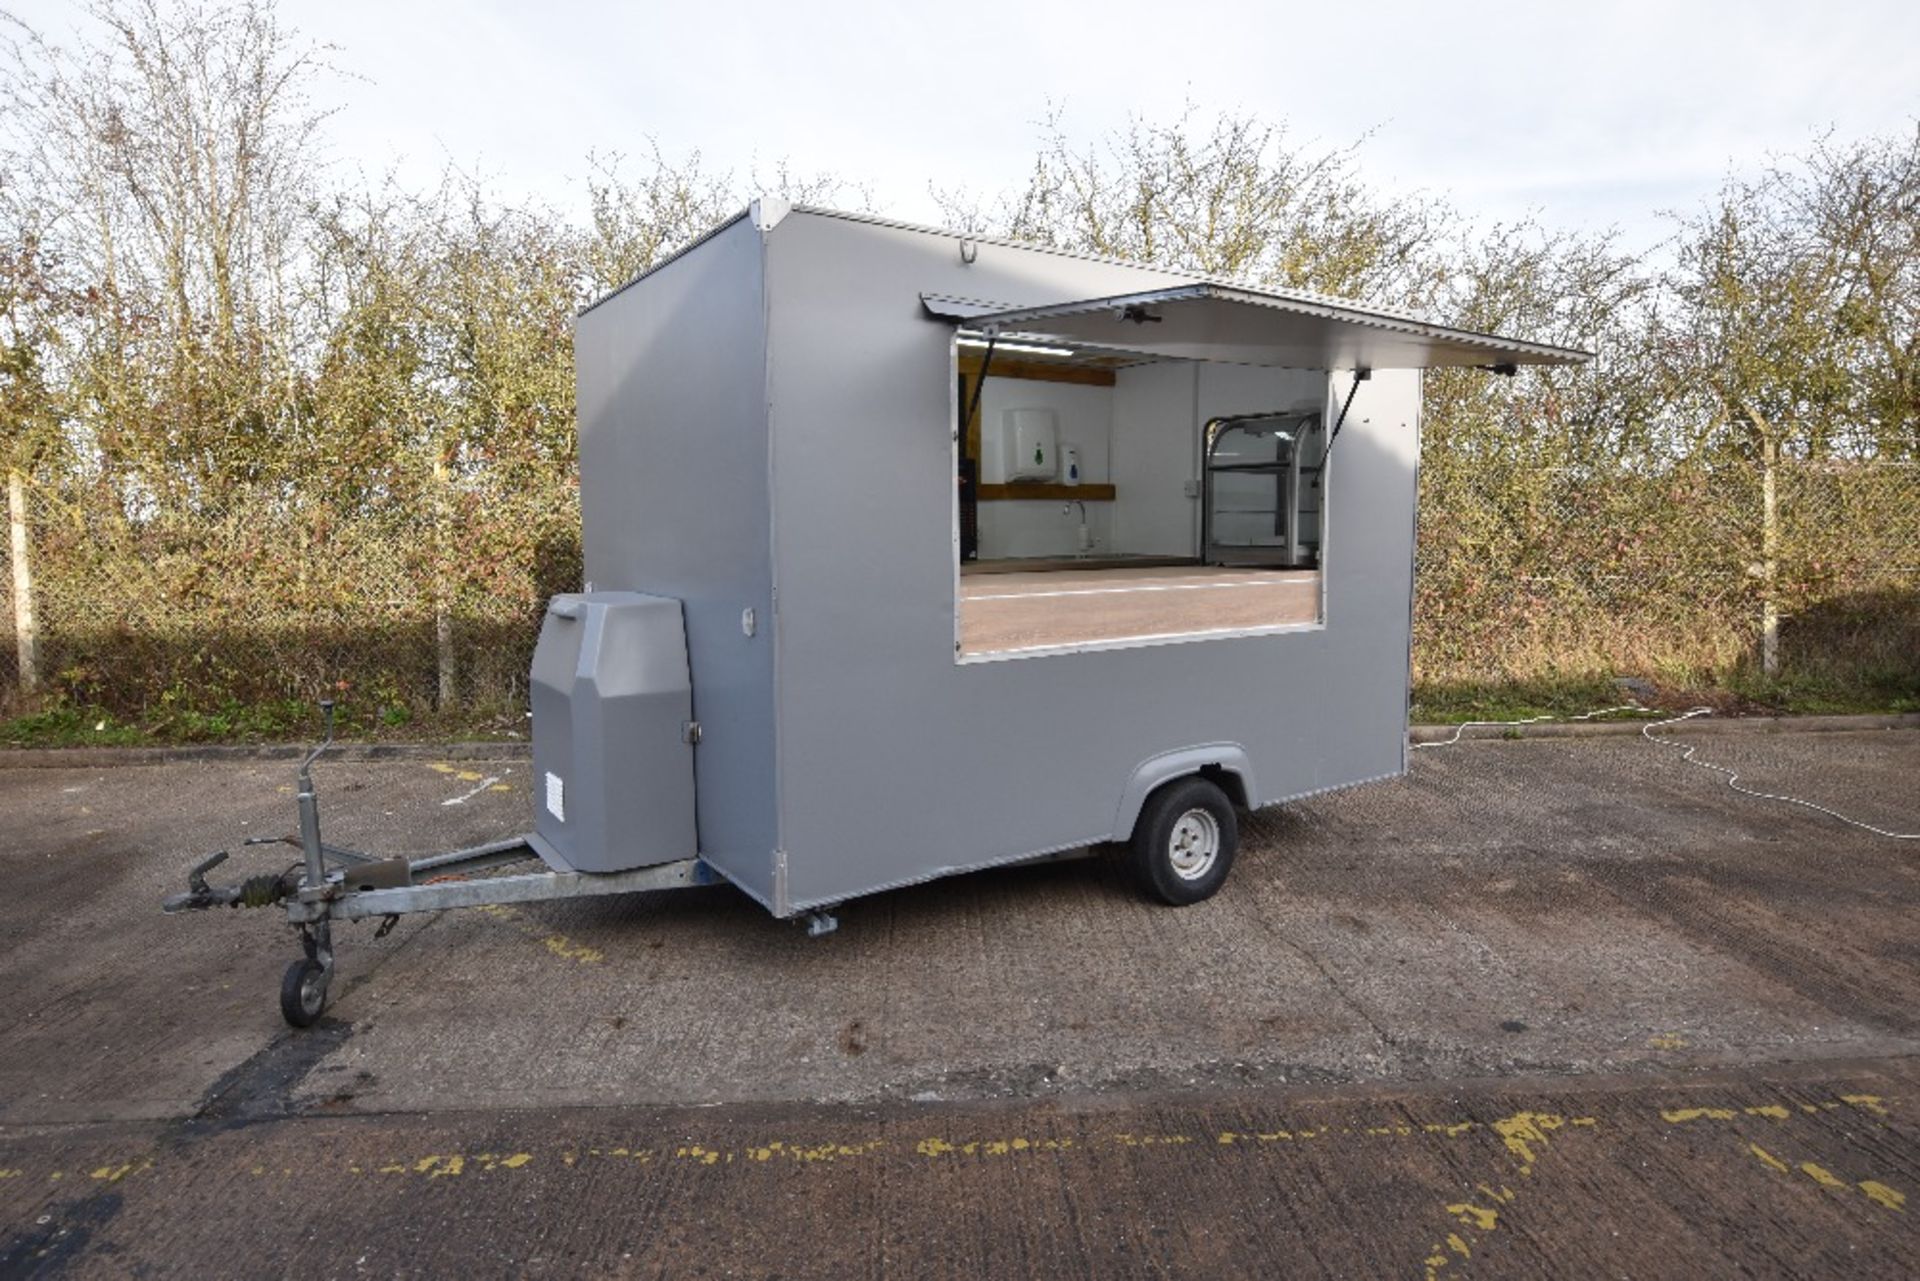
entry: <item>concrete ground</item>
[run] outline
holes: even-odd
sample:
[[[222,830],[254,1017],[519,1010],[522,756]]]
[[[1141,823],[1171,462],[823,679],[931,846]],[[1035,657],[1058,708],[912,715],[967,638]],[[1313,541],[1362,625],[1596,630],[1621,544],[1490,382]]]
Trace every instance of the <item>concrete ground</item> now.
[[[0,773],[0,1275],[639,1275],[644,1276],[1915,1275],[1920,1254],[1920,843],[1874,838],[1807,811],[1746,798],[1639,738],[1480,741],[1419,754],[1407,779],[1253,815],[1232,880],[1213,902],[1181,912],[1144,904],[1104,860],[985,873],[847,904],[838,935],[814,941],[725,888],[411,918],[381,940],[370,923],[337,930],[342,965],[328,1021],[297,1036],[280,1024],[274,991],[295,946],[277,912],[158,915],[199,852],[291,828],[291,765],[260,761]],[[329,839],[387,853],[445,849],[524,829],[530,806],[524,761],[396,761],[319,766]],[[1920,830],[1920,732],[1699,735],[1707,758],[1884,826]],[[293,858],[276,847],[243,855],[255,871]]]

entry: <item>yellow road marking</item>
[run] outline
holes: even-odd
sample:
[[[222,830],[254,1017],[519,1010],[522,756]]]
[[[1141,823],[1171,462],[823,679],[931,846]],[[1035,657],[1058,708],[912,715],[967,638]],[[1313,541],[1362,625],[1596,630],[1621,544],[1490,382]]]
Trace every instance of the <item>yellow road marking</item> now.
[[[1491,1123],[1493,1128],[1501,1137],[1506,1148],[1520,1163],[1520,1174],[1529,1175],[1536,1158],[1535,1145],[1544,1148],[1548,1141],[1548,1134],[1567,1126],[1592,1126],[1596,1124],[1595,1118],[1589,1117],[1568,1119],[1558,1114],[1524,1111]]]
[[[1810,1161],[1800,1163],[1800,1170],[1820,1185],[1833,1189],[1846,1190],[1847,1184],[1819,1165]]]
[[[1858,1185],[1861,1191],[1875,1202],[1890,1210],[1903,1213],[1906,1200],[1905,1195],[1883,1183],[1873,1180],[1863,1180]]]
[[[1773,1103],[1737,1108],[1712,1106],[1666,1109],[1660,1111],[1661,1118],[1671,1124],[1684,1124],[1700,1120],[1731,1121],[1743,1116],[1758,1117],[1783,1121],[1794,1115],[1785,1105]],[[1889,1115],[1882,1096],[1856,1095],[1841,1095],[1837,1100],[1798,1104],[1799,1112],[1813,1115],[1847,1106],[1884,1116]]]
[[[1220,1131],[1215,1137],[1219,1146],[1231,1146],[1237,1143],[1267,1143],[1312,1140],[1329,1136],[1348,1138],[1410,1138],[1425,1135],[1435,1135],[1456,1138],[1483,1128],[1482,1122],[1464,1121],[1452,1123],[1423,1123],[1417,1126],[1405,1123],[1389,1125],[1358,1127],[1325,1127],[1294,1131],[1279,1129],[1260,1131]],[[1567,1123],[1575,1125],[1593,1124],[1593,1118],[1579,1118]],[[1158,1142],[1189,1141],[1185,1135],[1176,1139],[1160,1138]],[[1142,1143],[1154,1140],[1142,1139]]]
[[[861,1144],[825,1143],[810,1145],[785,1143],[778,1140],[760,1148],[747,1149],[747,1157],[757,1161],[768,1162],[780,1158],[802,1163],[825,1162],[868,1156],[886,1147],[885,1140],[874,1139]],[[1018,1144],[1023,1144],[1026,1140],[1014,1140]]]
[[[1141,1147],[1175,1145],[1184,1145],[1192,1142],[1192,1136],[1182,1134],[1166,1135],[1135,1135],[1128,1133],[1120,1133],[1112,1136],[1114,1142],[1127,1147]]]
[[[150,1158],[137,1161],[130,1161],[115,1165],[102,1166],[93,1170],[89,1177],[96,1181],[117,1182],[129,1176],[152,1168],[153,1162]]]
[[[608,1149],[594,1148],[587,1149],[584,1155],[591,1157],[624,1160],[629,1160],[636,1164],[649,1164],[656,1154],[650,1149],[630,1149],[623,1146]],[[562,1154],[561,1160],[565,1167],[572,1168],[577,1164],[582,1154],[576,1151],[570,1151]]]
[[[1422,1139],[1433,1136],[1458,1137],[1478,1131],[1480,1122],[1344,1127],[1324,1126],[1303,1130],[1220,1131],[1209,1145],[1204,1134],[1117,1132],[1078,1137],[1019,1135],[973,1139],[932,1136],[905,1144],[878,1137],[817,1143],[774,1140],[731,1147],[692,1143],[659,1148],[620,1146],[578,1148],[556,1153],[562,1166],[573,1169],[587,1158],[625,1160],[643,1164],[660,1158],[713,1166],[741,1161],[763,1164],[782,1162],[815,1163],[871,1156],[892,1150],[929,1158],[1004,1158],[1051,1153],[1082,1152],[1102,1146],[1147,1152],[1188,1147],[1269,1145],[1307,1140],[1370,1142],[1377,1139]],[[542,1159],[533,1153],[441,1152],[370,1162],[351,1161],[339,1167],[352,1174],[380,1174],[438,1178],[524,1169]],[[152,1157],[114,1161],[91,1169],[87,1176],[100,1181],[117,1181],[154,1168]],[[1482,1183],[1478,1191],[1495,1205],[1512,1199],[1512,1191]],[[1541,1117],[1542,1129],[1594,1123],[1592,1118]],[[256,1164],[245,1168],[254,1178],[307,1172]],[[1495,1212],[1475,1205],[1462,1223],[1472,1224]],[[0,1167],[0,1178],[27,1177],[26,1167]],[[61,1179],[68,1172],[56,1170],[42,1176],[51,1182]]]
[[[583,964],[597,964],[605,961],[605,954],[600,950],[575,942],[564,935],[546,930],[544,926],[523,912],[510,906],[492,904],[479,906],[475,910],[510,925],[522,934],[540,944],[550,953],[560,958]]]
[[[1905,1195],[1896,1189],[1878,1180],[1860,1180],[1856,1185],[1859,1191],[1880,1206],[1898,1213],[1904,1213]],[[1798,1169],[1821,1187],[1837,1191],[1849,1191],[1847,1183],[1827,1169],[1811,1161],[1799,1162]],[[1780,1174],[1792,1174],[1793,1167],[1756,1144],[1749,1144],[1749,1151],[1770,1169]]]
[[[980,1155],[1001,1156],[1024,1152],[1063,1151],[1076,1146],[1072,1138],[1046,1139],[1031,1139],[1023,1137],[1001,1140],[969,1141],[958,1143],[935,1137],[921,1140],[913,1147],[916,1154],[930,1158],[959,1155],[970,1156]],[[876,1151],[883,1141],[876,1141],[872,1146]]]
[[[462,769],[447,762],[435,762],[428,765],[430,770],[463,782],[479,782],[484,776],[480,773],[475,771]]]
[[[1596,1118],[1528,1110],[1490,1121],[1408,1122],[1176,1133],[1110,1132],[1070,1137],[1019,1135],[965,1139],[939,1136],[896,1140],[877,1137],[816,1142],[775,1139],[735,1146],[687,1142],[674,1145],[583,1148],[539,1156],[532,1152],[445,1152],[335,1167],[356,1175],[374,1173],[429,1180],[497,1175],[528,1169],[547,1161],[572,1171],[585,1159],[646,1164],[663,1161],[710,1167],[812,1165],[857,1160],[890,1153],[929,1160],[1010,1159],[1042,1155],[1066,1156],[1103,1147],[1149,1155],[1163,1151],[1253,1147],[1313,1140],[1337,1145],[1495,1134],[1517,1173],[1526,1178],[1568,1132],[1600,1125]],[[1461,1268],[1509,1225],[1517,1193],[1503,1184],[1482,1182],[1471,1197],[1443,1202],[1447,1221],[1422,1260],[1430,1278],[1450,1267]],[[1778,1175],[1800,1174],[1824,1190],[1861,1194],[1884,1212],[1905,1214],[1908,1193],[1880,1179],[1847,1177],[1823,1165],[1748,1143],[1748,1155]],[[1809,1103],[1654,1109],[1668,1125],[1758,1118],[1777,1123],[1792,1119],[1796,1109],[1813,1114],[1844,1107],[1889,1116],[1889,1102],[1878,1095],[1855,1094]],[[110,1160],[88,1169],[30,1174],[26,1166],[0,1165],[0,1180],[38,1177],[55,1182],[68,1174],[112,1184],[155,1168],[152,1155]],[[312,1168],[251,1166],[254,1177],[311,1175]]]
[[[1517,1162],[1520,1176],[1530,1177],[1540,1153],[1550,1145],[1549,1135],[1568,1128],[1594,1128],[1599,1122],[1591,1116],[1569,1118],[1560,1114],[1525,1111],[1491,1122],[1489,1127],[1499,1136],[1509,1156]],[[1486,1237],[1499,1230],[1500,1212],[1468,1202],[1447,1204],[1446,1212],[1460,1223],[1465,1231],[1448,1233],[1442,1241],[1434,1243],[1423,1261],[1426,1281],[1438,1281],[1442,1270],[1450,1264],[1449,1251],[1463,1259],[1471,1257],[1470,1243],[1477,1243],[1476,1233]],[[1496,1190],[1481,1182],[1476,1189],[1500,1205],[1511,1205],[1517,1194],[1503,1185]]]

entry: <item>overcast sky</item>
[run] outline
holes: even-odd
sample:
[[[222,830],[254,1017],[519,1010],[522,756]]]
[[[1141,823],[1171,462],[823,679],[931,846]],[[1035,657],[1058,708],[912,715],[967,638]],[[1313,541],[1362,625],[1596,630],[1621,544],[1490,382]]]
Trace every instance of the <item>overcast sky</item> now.
[[[1694,206],[1730,171],[1750,172],[1830,131],[1844,139],[1911,129],[1920,109],[1920,2],[1838,2],[1276,5],[1110,0],[1100,4],[689,3],[475,0],[286,0],[281,12],[306,34],[339,46],[336,64],[363,79],[331,85],[344,107],[329,128],[335,159],[425,184],[450,162],[487,175],[500,195],[528,194],[576,210],[589,150],[644,152],[651,136],[672,156],[697,148],[718,168],[828,170],[867,185],[881,211],[923,222],[937,217],[927,184],[994,192],[1017,181],[1029,165],[1049,101],[1061,106],[1068,131],[1084,138],[1124,123],[1129,113],[1168,119],[1186,103],[1284,120],[1295,139],[1344,145],[1367,133],[1361,172],[1381,187],[1444,192],[1469,213],[1592,228],[1616,225],[1637,244],[1661,235],[1656,210]],[[72,28],[78,13],[60,0],[0,0],[50,34]]]

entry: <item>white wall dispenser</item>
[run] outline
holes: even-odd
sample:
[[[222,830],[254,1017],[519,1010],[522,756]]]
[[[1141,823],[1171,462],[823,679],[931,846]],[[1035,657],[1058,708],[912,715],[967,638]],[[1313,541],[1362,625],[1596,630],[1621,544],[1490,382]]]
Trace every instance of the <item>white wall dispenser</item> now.
[[[1002,457],[1004,461],[1006,482],[1056,480],[1058,466],[1057,415],[1052,408],[1031,407],[1004,410],[1002,417]]]

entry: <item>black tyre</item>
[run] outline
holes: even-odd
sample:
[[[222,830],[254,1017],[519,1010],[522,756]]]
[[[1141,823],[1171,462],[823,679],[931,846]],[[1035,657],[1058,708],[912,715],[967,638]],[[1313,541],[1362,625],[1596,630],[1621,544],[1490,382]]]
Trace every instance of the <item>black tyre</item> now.
[[[1128,858],[1136,881],[1146,895],[1169,905],[1182,906],[1201,902],[1216,893],[1228,876],[1237,850],[1237,818],[1229,798],[1219,786],[1203,776],[1193,775],[1166,783],[1148,797],[1137,820],[1128,848]]]
[[[328,977],[324,968],[316,960],[305,958],[291,962],[284,975],[280,995],[281,1011],[287,1023],[296,1028],[308,1028],[318,1020],[326,1004]]]

